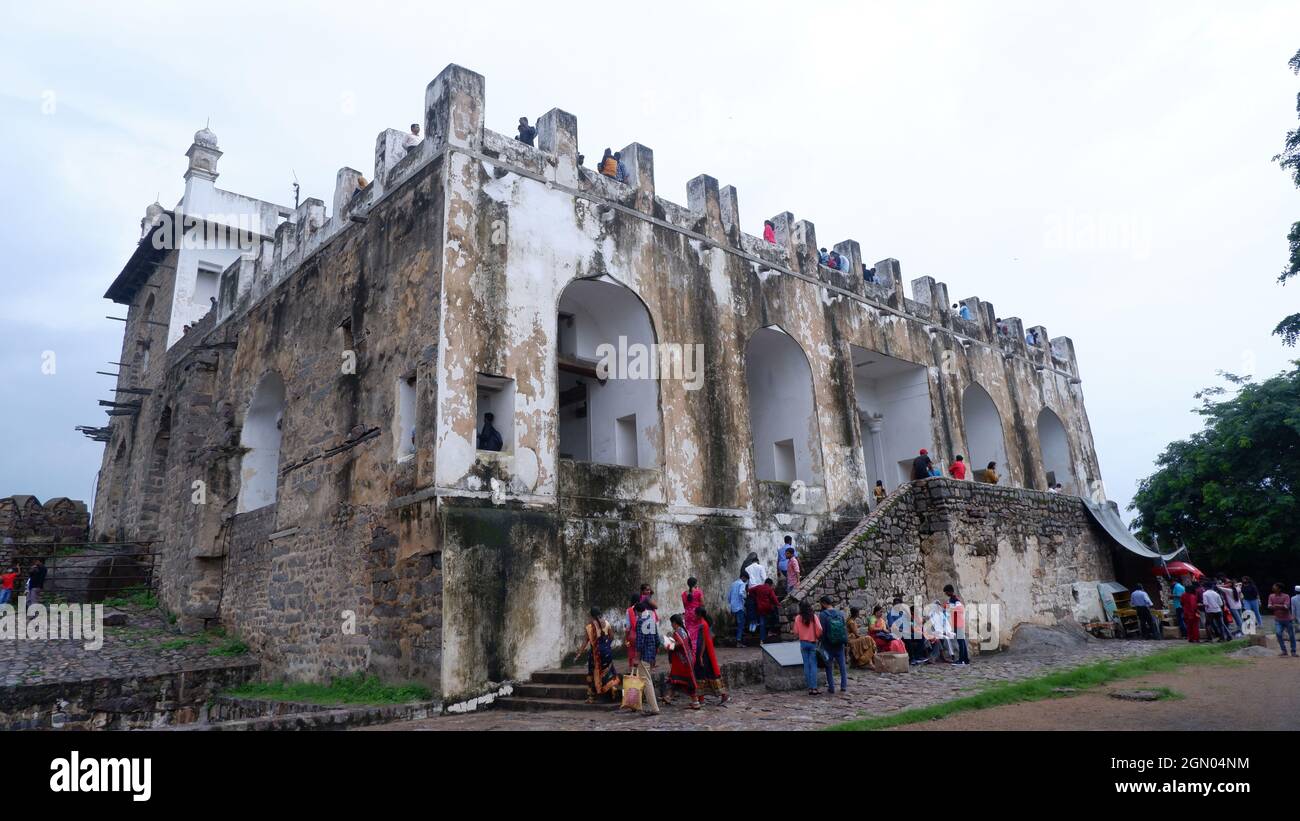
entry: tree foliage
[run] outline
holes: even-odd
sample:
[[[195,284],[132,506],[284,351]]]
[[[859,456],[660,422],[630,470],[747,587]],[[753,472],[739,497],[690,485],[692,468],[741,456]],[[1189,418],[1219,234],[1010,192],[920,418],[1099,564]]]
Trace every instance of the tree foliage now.
[[[1195,395],[1203,401],[1197,413],[1206,419],[1204,429],[1190,438],[1170,444],[1157,460],[1157,471],[1142,481],[1129,509],[1138,511],[1134,523],[1142,536],[1158,538],[1162,549],[1185,544],[1195,561],[1205,562],[1211,568],[1263,575],[1269,572],[1283,577],[1300,572],[1300,504],[1295,496],[1300,480],[1300,363],[1296,367],[1260,383],[1230,374],[1221,374],[1238,389],[1234,396],[1222,387],[1209,388]]]
[[[1295,185],[1300,188],[1300,127],[1289,131],[1285,139],[1283,151],[1272,158],[1285,170],[1290,172]],[[1290,252],[1288,264],[1279,276],[1279,282],[1285,284],[1291,278],[1300,273],[1300,221],[1292,225],[1288,238]],[[1281,336],[1286,345],[1294,346],[1300,338],[1300,312],[1284,318],[1274,330],[1274,334]],[[1290,59],[1289,65],[1293,72],[1300,74],[1300,50]],[[1300,116],[1300,94],[1297,94],[1297,115]]]

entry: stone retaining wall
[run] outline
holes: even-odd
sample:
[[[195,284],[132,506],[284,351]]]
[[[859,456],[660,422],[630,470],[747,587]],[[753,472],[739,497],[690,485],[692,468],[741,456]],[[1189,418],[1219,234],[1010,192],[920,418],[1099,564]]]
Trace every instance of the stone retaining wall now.
[[[0,688],[0,730],[57,729],[88,730],[111,729],[151,729],[198,721],[204,705],[218,693],[251,680],[259,669],[256,661],[244,660],[225,665],[169,672],[157,675],[114,678],[104,678]]]
[[[927,603],[941,596],[945,584],[954,584],[967,605],[992,605],[998,620],[999,645],[1005,647],[1016,627],[1026,623],[1050,625],[1076,616],[1074,585],[1113,579],[1112,540],[1092,522],[1080,497],[939,478],[912,483],[899,490],[853,530],[785,603],[781,620],[784,632],[800,601],[828,595],[841,607],[857,606],[867,613],[876,603],[888,606],[896,594],[911,606],[917,596]]]

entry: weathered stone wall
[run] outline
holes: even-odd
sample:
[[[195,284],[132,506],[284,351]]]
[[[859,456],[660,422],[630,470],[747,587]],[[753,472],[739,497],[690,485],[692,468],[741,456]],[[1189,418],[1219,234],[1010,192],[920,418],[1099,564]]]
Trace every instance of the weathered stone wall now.
[[[393,678],[422,679],[436,686],[440,666],[439,567],[431,501],[391,505],[427,484],[434,460],[430,427],[423,427],[416,458],[396,463],[391,424],[397,381],[412,371],[420,377],[419,416],[431,420],[438,317],[438,256],[430,251],[441,241],[440,163],[434,161],[412,174],[372,208],[365,223],[352,224],[306,256],[293,274],[268,283],[260,300],[247,299],[220,323],[211,312],[165,353],[154,349],[146,372],[119,381],[148,388],[138,415],[117,418],[101,472],[96,527],[108,533],[159,537],[159,597],[190,629],[221,621],[261,655],[270,674],[317,679],[370,667]],[[250,398],[267,373],[279,374],[286,386],[275,504],[237,515],[240,485],[241,433]],[[155,327],[136,322],[127,333],[152,334]]]
[[[227,664],[142,676],[88,679],[81,681],[7,687],[0,691],[0,730],[106,730],[148,729],[187,724],[197,721],[205,704],[223,691],[245,683],[254,677],[258,669],[256,661],[240,661]]]
[[[842,542],[841,548],[806,578],[791,602],[829,595],[841,606],[858,606],[867,612],[878,603],[887,607],[897,594],[910,606],[918,595],[924,603],[941,597],[944,585],[953,584],[966,602],[999,607],[999,638],[1004,647],[1021,624],[1051,625],[1075,617],[1074,584],[1113,580],[1112,542],[1092,521],[1079,497],[949,479],[930,479],[905,486],[888,499]]]

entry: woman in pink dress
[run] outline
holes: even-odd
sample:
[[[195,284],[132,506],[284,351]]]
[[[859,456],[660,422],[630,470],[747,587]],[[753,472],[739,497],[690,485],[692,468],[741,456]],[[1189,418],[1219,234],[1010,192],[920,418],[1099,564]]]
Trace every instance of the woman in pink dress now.
[[[701,620],[696,613],[696,609],[703,605],[703,592],[697,587],[698,583],[696,577],[689,577],[688,582],[688,589],[681,594],[685,627],[690,635],[693,648],[698,646]]]

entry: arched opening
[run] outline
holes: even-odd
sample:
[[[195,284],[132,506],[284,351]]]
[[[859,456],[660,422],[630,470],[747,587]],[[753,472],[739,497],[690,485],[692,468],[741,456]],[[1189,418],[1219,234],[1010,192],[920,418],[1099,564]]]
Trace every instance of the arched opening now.
[[[811,369],[802,348],[789,334],[774,326],[756,330],[746,347],[745,369],[755,470],[758,480],[786,482],[800,480],[811,486],[821,486],[821,459],[820,440],[815,408]]]
[[[165,500],[165,486],[172,420],[172,412],[170,406],[164,410],[151,448],[143,495],[143,503],[140,509],[140,537],[146,539],[155,539],[160,535],[158,523]]]
[[[241,444],[245,451],[241,463],[241,480],[237,512],[251,511],[275,503],[277,495],[279,456],[285,398],[284,383],[277,373],[268,373],[259,384],[248,407],[241,433]]]
[[[983,470],[991,462],[995,462],[1000,479],[998,484],[1008,484],[1007,452],[1000,415],[990,395],[979,384],[971,383],[963,393],[963,419],[966,436],[967,453],[963,455],[973,471]]]
[[[910,480],[913,460],[921,448],[933,449],[929,384],[926,367],[854,345],[849,345],[853,368],[855,398],[860,419],[864,462],[868,486],[873,489],[877,481],[889,492]]]
[[[661,432],[655,336],[649,311],[633,291],[611,280],[577,280],[567,285],[559,300],[557,322],[557,374],[560,459],[648,468],[659,468]],[[514,424],[497,414],[495,425]]]
[[[1059,418],[1052,410],[1044,408],[1038,416],[1037,425],[1041,456],[1045,475],[1045,481],[1049,489],[1055,484],[1060,484],[1064,493],[1079,495],[1079,489],[1070,454],[1068,438],[1063,424]]]

